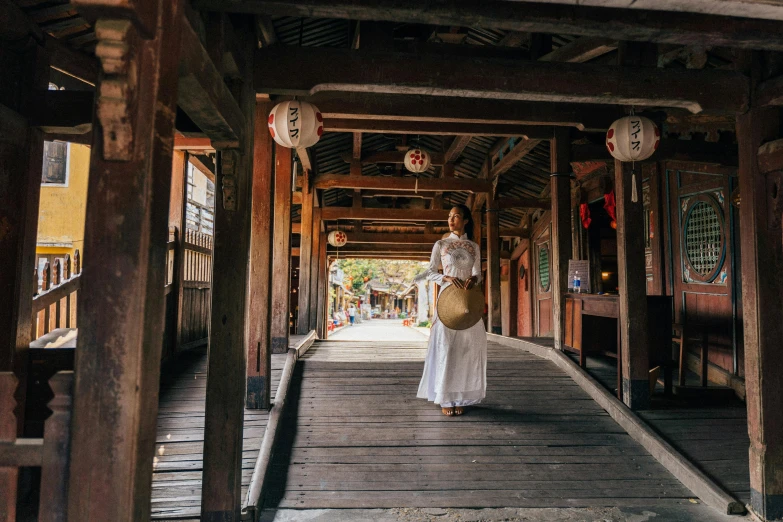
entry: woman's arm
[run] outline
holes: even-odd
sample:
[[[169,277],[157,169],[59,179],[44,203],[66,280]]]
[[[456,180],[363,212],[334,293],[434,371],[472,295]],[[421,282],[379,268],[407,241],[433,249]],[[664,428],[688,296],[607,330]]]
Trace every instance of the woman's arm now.
[[[441,286],[444,281],[444,275],[438,272],[441,266],[440,242],[438,240],[434,245],[431,256],[430,263],[425,272],[426,280],[433,281]]]

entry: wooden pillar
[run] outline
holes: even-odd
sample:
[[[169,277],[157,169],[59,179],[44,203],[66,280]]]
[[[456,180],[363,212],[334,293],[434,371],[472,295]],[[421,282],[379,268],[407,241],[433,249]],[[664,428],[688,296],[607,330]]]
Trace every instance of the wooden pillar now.
[[[256,109],[255,93],[250,82],[236,85],[239,107],[244,117],[243,135],[238,149],[218,150],[216,167],[212,298],[204,432],[203,469],[201,500],[201,522],[232,522],[239,521],[242,501],[241,490],[245,395],[246,390],[248,317],[247,304],[252,215],[251,200],[253,192]]]
[[[250,268],[248,310],[247,374],[246,409],[269,409],[271,401],[271,336],[270,332],[271,316],[273,193],[274,142],[267,128],[267,116],[272,108],[271,102],[261,102],[256,105],[254,140],[251,232],[250,249]]]
[[[622,398],[626,405],[633,409],[647,409],[650,404],[649,379],[648,332],[646,289],[645,248],[643,209],[640,172],[637,173],[638,202],[632,202],[632,184],[631,165],[615,160],[615,188],[616,196],[618,265],[619,285],[621,362],[622,370]]]
[[[272,353],[286,353],[289,342],[289,304],[291,257],[290,245],[291,237],[292,150],[276,144],[275,149],[275,168],[273,257],[271,339]]]
[[[568,291],[568,265],[572,251],[570,186],[571,172],[569,160],[570,151],[569,130],[564,127],[555,127],[554,136],[550,142],[551,174],[552,264],[552,297],[554,341],[556,349],[563,349],[565,334],[565,296]]]
[[[311,328],[310,314],[311,300],[311,288],[313,248],[313,218],[315,189],[311,187],[311,173],[306,171],[303,178],[301,214],[300,251],[299,264],[298,314],[296,333],[300,335],[307,334]]]
[[[498,208],[493,194],[489,194],[486,201],[487,207],[487,229],[486,233],[487,245],[487,274],[488,302],[487,331],[491,333],[501,334],[501,306],[500,283],[500,258],[499,251],[500,245],[499,231]]]
[[[8,46],[0,51],[6,73],[0,81],[0,177],[0,252],[0,284],[4,298],[0,300],[0,371],[14,371],[18,380],[16,399],[17,434],[21,437],[23,427],[27,369],[27,357],[31,336],[32,297],[37,287],[34,280],[36,240],[43,158],[43,135],[39,130],[32,128],[21,114],[26,110],[27,95],[34,90],[45,90],[48,85],[48,63],[39,47],[34,46],[29,52],[13,52]],[[19,72],[17,76],[11,70]]]
[[[326,339],[327,335],[327,324],[330,319],[328,315],[328,307],[329,295],[328,291],[329,279],[329,267],[327,259],[327,241],[325,232],[320,232],[318,264],[318,300],[317,319],[316,321],[318,330],[317,331],[319,338]]]
[[[508,281],[509,279],[509,330],[507,335],[511,337],[516,337],[518,333],[519,307],[518,298],[519,300],[518,292],[519,280],[518,276],[519,266],[522,261],[519,259],[514,260],[512,259],[510,263]]]
[[[178,352],[182,343],[183,310],[184,298],[185,238],[187,203],[187,153],[180,151],[174,151],[172,169],[172,182],[169,209],[169,225],[177,228],[176,242],[177,240],[173,283],[174,301],[176,305],[174,332],[173,356]]]
[[[79,300],[79,330],[76,352],[68,499],[68,520],[97,520],[130,521],[149,520],[152,465],[155,444],[162,341],[164,329],[164,292],[172,161],[180,41],[181,1],[159,1],[148,4],[149,10],[136,11],[137,3],[129,7],[94,6],[101,14],[96,25],[97,49],[127,47],[126,54],[104,54],[103,73],[96,87],[97,110],[94,116],[84,244],[85,255]],[[134,24],[126,20],[135,13],[149,23],[147,38],[142,38]]]
[[[751,508],[763,521],[783,519],[783,418],[780,414],[780,406],[783,402],[783,359],[780,344],[783,333],[783,276],[779,269],[783,264],[783,242],[781,236],[781,218],[783,211],[779,195],[783,185],[783,173],[779,171],[764,175],[758,170],[758,151],[760,145],[779,136],[779,109],[752,109],[747,113],[737,117],[737,134],[739,142],[739,163],[742,287],[742,300],[744,331],[746,401],[748,418]]]
[[[319,297],[318,290],[321,275],[319,271],[320,261],[321,235],[321,208],[314,208],[313,212],[312,227],[312,245],[310,267],[310,287],[309,291],[310,297],[310,304],[307,311],[309,312],[309,327],[308,332],[311,330],[317,330],[318,322],[318,309],[321,304]],[[300,316],[302,314],[300,306]]]

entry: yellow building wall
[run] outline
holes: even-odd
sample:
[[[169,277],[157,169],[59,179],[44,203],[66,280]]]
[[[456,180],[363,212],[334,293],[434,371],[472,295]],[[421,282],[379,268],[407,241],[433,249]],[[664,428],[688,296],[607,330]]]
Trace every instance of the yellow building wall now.
[[[80,250],[80,257],[84,259],[83,248],[90,152],[90,148],[84,145],[71,143],[68,152],[68,170],[67,187],[42,185],[40,201],[36,253],[40,255],[55,255],[59,257],[70,254],[72,258],[76,249]]]

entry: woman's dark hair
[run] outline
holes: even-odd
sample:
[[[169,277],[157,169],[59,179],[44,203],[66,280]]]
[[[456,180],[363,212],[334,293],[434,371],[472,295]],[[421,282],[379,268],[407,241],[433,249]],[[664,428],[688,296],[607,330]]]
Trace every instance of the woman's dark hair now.
[[[468,238],[471,242],[474,238],[474,223],[470,209],[466,205],[462,204],[454,204],[452,208],[458,208],[465,223],[464,231]]]

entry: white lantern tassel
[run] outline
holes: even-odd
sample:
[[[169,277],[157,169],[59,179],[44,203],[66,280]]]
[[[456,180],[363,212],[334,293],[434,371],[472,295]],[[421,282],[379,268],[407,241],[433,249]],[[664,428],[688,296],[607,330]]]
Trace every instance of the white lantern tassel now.
[[[636,177],[635,168],[632,167],[632,188],[631,186],[632,193],[632,197],[631,199],[633,203],[637,203],[638,201],[638,197],[637,182]]]

